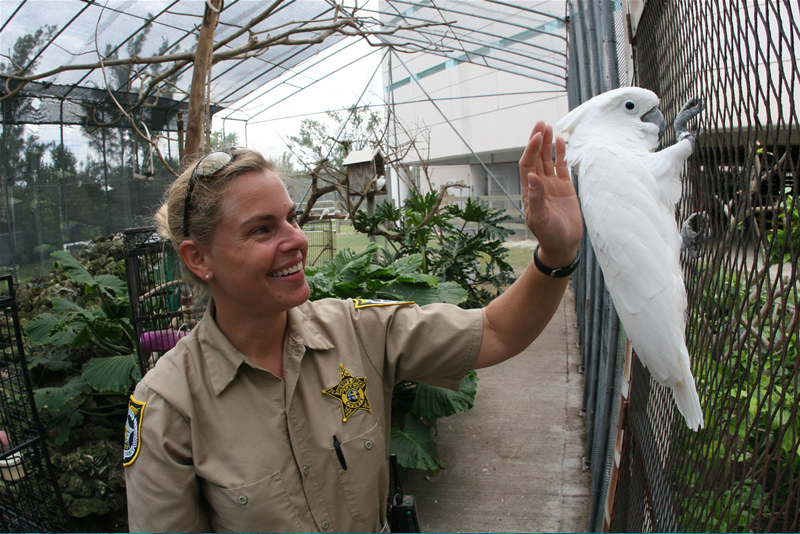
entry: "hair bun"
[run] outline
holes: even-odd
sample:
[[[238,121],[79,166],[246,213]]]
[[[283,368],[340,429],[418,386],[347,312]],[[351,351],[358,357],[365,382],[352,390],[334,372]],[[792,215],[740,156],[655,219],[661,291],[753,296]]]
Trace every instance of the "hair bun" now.
[[[154,216],[156,222],[158,235],[165,240],[172,241],[172,234],[169,227],[168,210],[168,204],[166,203],[160,206]]]

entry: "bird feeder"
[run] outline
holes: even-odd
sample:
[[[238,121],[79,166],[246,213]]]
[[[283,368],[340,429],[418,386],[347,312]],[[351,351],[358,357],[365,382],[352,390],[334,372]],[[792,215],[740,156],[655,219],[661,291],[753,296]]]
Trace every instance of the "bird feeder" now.
[[[5,482],[15,482],[25,477],[25,472],[23,466],[22,454],[17,452],[4,459],[0,460],[0,478]]]
[[[350,193],[351,195],[360,194],[386,194],[385,183],[385,162],[383,156],[377,148],[372,149],[364,149],[351,152],[345,157],[343,164],[346,170]]]

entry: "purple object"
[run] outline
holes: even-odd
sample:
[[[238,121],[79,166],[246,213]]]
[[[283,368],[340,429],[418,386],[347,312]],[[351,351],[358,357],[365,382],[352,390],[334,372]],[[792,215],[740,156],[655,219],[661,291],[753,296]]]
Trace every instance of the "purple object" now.
[[[140,345],[143,351],[148,352],[164,352],[172,349],[183,336],[186,335],[186,332],[173,330],[158,330],[143,333],[140,339]]]

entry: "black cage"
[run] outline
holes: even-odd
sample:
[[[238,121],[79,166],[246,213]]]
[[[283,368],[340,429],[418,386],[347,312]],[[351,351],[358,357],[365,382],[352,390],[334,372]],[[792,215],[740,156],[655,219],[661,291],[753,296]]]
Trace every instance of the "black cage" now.
[[[0,428],[7,443],[0,443],[0,532],[64,532],[70,530],[66,511],[55,479],[41,425],[38,419],[24,355],[18,312],[11,275],[0,276],[0,345],[2,352],[0,363]]]
[[[187,333],[202,316],[205,307],[193,299],[190,286],[182,281],[179,258],[170,243],[160,238],[154,228],[134,228],[125,230],[126,272],[130,301],[132,321],[136,336],[136,344],[142,375],[153,366],[159,357],[174,346],[178,339]]]

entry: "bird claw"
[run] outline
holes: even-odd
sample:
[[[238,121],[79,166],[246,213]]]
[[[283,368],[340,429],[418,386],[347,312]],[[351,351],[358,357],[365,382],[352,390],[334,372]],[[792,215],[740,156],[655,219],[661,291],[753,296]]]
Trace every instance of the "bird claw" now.
[[[705,101],[701,98],[691,98],[684,104],[673,123],[674,128],[676,132],[679,141],[685,139],[689,139],[693,147],[697,138],[701,135],[703,130],[700,127],[691,131],[688,126],[689,121],[695,118],[705,107]]]

